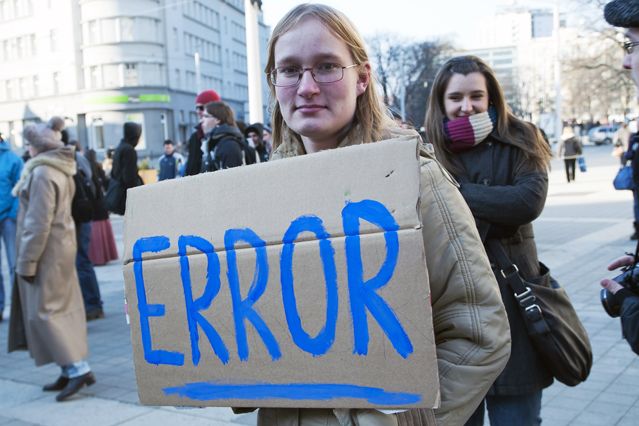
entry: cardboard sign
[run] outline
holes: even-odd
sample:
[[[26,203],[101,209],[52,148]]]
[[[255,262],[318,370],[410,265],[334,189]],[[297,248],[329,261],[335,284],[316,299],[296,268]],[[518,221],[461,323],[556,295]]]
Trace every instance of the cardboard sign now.
[[[142,404],[189,406],[284,407],[435,407],[440,400],[428,281],[419,213],[419,167],[416,138],[403,138],[324,152],[139,187],[129,191],[125,227],[125,259],[124,272],[139,395]]]

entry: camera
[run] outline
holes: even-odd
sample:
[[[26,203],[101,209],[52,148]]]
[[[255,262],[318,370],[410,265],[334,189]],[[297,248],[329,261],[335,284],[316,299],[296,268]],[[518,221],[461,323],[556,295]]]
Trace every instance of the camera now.
[[[639,265],[635,258],[635,262],[631,265],[624,267],[621,274],[612,279],[639,296]],[[620,310],[621,306],[617,302],[614,296],[611,292],[604,288],[600,292],[600,299],[604,309],[609,316],[614,318],[620,316]]]

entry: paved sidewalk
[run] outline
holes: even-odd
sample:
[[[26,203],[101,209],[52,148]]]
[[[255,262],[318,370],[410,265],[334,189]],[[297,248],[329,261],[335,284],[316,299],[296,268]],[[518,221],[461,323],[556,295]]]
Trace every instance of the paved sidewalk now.
[[[629,191],[613,191],[611,181],[617,169],[616,160],[609,155],[611,147],[586,147],[585,152],[589,168],[587,173],[577,175],[577,183],[565,183],[562,161],[554,160],[548,201],[543,214],[535,223],[540,258],[550,267],[553,274],[568,291],[591,337],[596,362],[587,382],[573,389],[557,383],[544,392],[542,415],[544,425],[639,425],[639,358],[633,354],[621,337],[619,321],[608,317],[601,307],[598,296],[600,277],[615,275],[604,271],[607,263],[624,252],[634,250],[634,245],[627,239],[632,230],[632,197]],[[98,380],[94,386],[85,389],[80,396],[67,403],[55,403],[54,394],[42,393],[41,386],[57,377],[59,372],[56,366],[35,367],[31,359],[24,353],[6,354],[7,321],[0,323],[0,425],[50,425],[89,424],[93,426],[122,425],[251,425],[255,424],[255,414],[236,416],[227,408],[185,409],[149,407],[140,406],[137,397],[129,333],[123,313],[123,281],[119,261],[96,269],[105,305],[106,318],[89,323],[90,362]],[[122,219],[117,217],[112,220],[121,254]]]

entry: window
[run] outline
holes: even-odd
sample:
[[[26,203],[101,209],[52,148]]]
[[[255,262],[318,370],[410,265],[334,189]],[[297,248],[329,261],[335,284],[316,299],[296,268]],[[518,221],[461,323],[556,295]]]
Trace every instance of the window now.
[[[30,49],[32,57],[37,55],[37,51],[36,38],[35,34],[31,34],[29,38],[30,44]]]
[[[38,97],[40,92],[39,82],[39,78],[36,74],[35,76],[34,74],[32,83],[33,85],[33,93],[34,97]]]
[[[134,41],[134,18],[128,18],[124,17],[119,19],[120,27],[120,41]]]
[[[57,51],[58,47],[58,34],[57,30],[51,30],[49,34],[50,44],[50,50],[53,52]]]
[[[103,86],[108,88],[111,87],[116,87],[120,86],[119,70],[119,66],[116,64],[108,64],[102,66],[102,80]]]
[[[175,87],[176,89],[180,89],[182,88],[181,83],[181,73],[179,69],[175,69]]]
[[[138,86],[138,79],[137,64],[131,63],[124,63],[123,66],[123,82],[122,86]]]
[[[12,80],[6,80],[5,83],[6,99],[9,100],[13,100],[15,95],[14,90],[14,85]]]
[[[101,21],[101,43],[113,43],[118,41],[118,30],[117,23],[116,19],[105,19]]]
[[[99,22],[97,20],[93,20],[88,22],[88,40],[89,44],[96,44],[100,42],[99,26]]]
[[[60,73],[58,72],[54,72],[53,75],[53,84],[52,86],[53,90],[53,94],[56,95],[60,93]]]
[[[92,66],[89,71],[90,77],[90,86],[93,90],[94,89],[101,87],[100,81],[99,68],[98,66]]]

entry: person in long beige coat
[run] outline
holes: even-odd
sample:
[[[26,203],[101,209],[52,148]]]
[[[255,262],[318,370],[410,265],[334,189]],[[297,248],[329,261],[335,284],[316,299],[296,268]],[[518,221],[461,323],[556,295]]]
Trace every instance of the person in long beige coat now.
[[[432,145],[424,145],[420,152],[421,176],[420,209],[430,288],[440,387],[441,405],[437,410],[413,409],[398,413],[368,409],[323,409],[259,408],[257,425],[280,426],[382,426],[440,424],[463,425],[483,398],[490,385],[506,365],[510,352],[509,325],[496,281],[493,275],[472,216],[454,181],[434,158]],[[333,8],[318,4],[303,4],[291,10],[275,27],[269,44],[266,70],[273,100],[273,161],[301,155],[313,155],[319,151],[401,137],[419,138],[416,131],[398,128],[379,101],[363,40],[347,17]]]
[[[44,391],[61,391],[56,397],[56,401],[63,401],[79,391],[83,386],[94,384],[95,378],[86,360],[88,352],[85,312],[75,266],[76,248],[75,228],[71,213],[71,208],[75,187],[73,177],[76,171],[73,148],[64,146],[56,133],[43,124],[26,126],[24,136],[32,159],[27,162],[20,179],[12,191],[19,199],[19,210],[17,224],[17,254],[16,279],[17,291],[13,291],[9,336],[9,351],[27,348],[37,367],[53,362],[61,367],[62,373],[56,381],[43,387]]]

